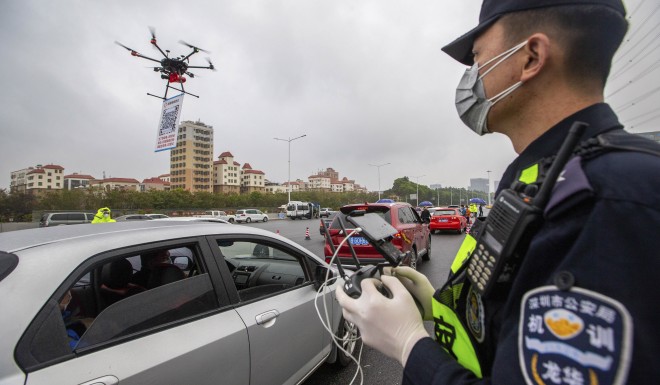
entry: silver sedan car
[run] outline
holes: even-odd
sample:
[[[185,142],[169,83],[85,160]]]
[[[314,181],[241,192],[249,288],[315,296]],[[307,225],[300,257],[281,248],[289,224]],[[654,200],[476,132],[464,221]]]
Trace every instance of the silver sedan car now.
[[[346,364],[350,361],[347,355],[335,348],[330,334],[323,328],[314,305],[317,289],[325,280],[329,267],[324,261],[300,246],[278,235],[255,228],[225,224],[165,221],[145,221],[46,228],[0,233],[0,294],[3,311],[0,329],[0,385],[69,384],[298,384],[324,362]],[[356,335],[341,317],[341,310],[334,298],[335,281],[326,294],[331,327],[336,335]],[[352,350],[357,344],[348,342],[343,345]]]

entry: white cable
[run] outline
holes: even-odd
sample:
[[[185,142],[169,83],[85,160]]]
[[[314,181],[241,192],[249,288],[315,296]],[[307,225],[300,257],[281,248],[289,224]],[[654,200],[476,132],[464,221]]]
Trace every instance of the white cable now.
[[[360,363],[361,359],[362,351],[364,344],[360,346],[359,354],[357,360],[353,355],[343,348],[339,342],[339,338],[335,335],[332,329],[332,322],[329,315],[326,297],[329,280],[330,269],[327,269],[325,280],[322,284],[316,294],[314,303],[317,314],[323,326],[330,335],[336,347],[350,357],[352,361],[356,363],[357,369],[350,383],[352,385],[356,379],[359,372],[360,375],[360,385],[364,384],[364,374]],[[346,236],[338,246],[328,264],[330,267],[338,254],[340,249],[351,236],[363,230],[359,227],[354,229],[351,233]],[[318,298],[321,294],[323,291],[323,302],[325,321],[323,318],[318,307]],[[359,341],[361,337],[351,338],[346,339],[342,338],[341,341],[348,342]],[[340,277],[343,279],[346,277]]]

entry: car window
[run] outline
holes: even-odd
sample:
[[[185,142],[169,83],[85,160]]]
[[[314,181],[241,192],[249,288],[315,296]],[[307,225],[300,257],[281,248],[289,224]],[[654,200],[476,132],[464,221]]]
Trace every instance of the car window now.
[[[433,213],[434,216],[449,215],[456,215],[456,214],[455,210],[438,210]]]
[[[67,214],[53,214],[51,217],[51,221],[57,221],[66,220],[67,218]]]
[[[218,240],[219,255],[223,258],[229,269],[241,302],[250,301],[270,296],[302,285],[310,281],[305,273],[304,261],[282,247],[278,247],[258,241],[243,240],[237,241]]]
[[[198,247],[192,243],[173,247],[149,248],[138,254],[112,254],[78,273],[80,278],[73,285],[61,287],[57,292],[64,293],[58,298],[52,299],[32,323],[21,340],[18,351],[30,353],[26,355],[17,353],[17,359],[24,369],[83,351],[98,349],[128,340],[138,338],[146,332],[153,332],[189,321],[218,308],[218,301],[208,273],[204,267]],[[170,257],[170,251],[177,253],[175,258]],[[48,322],[40,321],[39,317],[46,318]],[[172,260],[177,260],[180,264],[173,264]],[[182,258],[188,260],[184,264]]]
[[[413,219],[412,215],[407,207],[402,207],[398,209],[398,218],[400,223],[404,224],[408,224],[413,223]]]
[[[70,213],[68,217],[69,220],[84,221],[85,219],[85,217],[84,213]]]

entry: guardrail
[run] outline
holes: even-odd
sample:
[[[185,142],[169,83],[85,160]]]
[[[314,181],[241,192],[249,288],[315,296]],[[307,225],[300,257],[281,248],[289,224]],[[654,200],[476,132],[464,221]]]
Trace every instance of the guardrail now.
[[[38,228],[38,222],[0,222],[0,233],[5,232],[19,230],[35,228]]]

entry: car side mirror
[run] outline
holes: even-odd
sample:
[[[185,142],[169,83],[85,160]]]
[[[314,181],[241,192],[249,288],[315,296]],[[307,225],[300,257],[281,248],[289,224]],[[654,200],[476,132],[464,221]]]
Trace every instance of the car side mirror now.
[[[314,287],[317,292],[326,280],[326,276],[327,274],[328,284],[329,285],[333,284],[337,280],[334,272],[330,267],[322,265],[317,265],[314,272]]]

